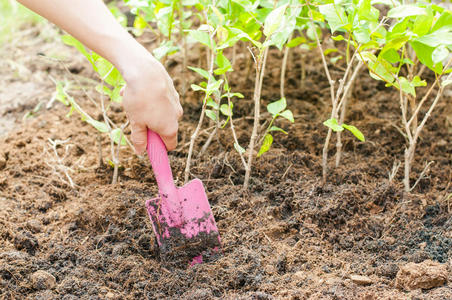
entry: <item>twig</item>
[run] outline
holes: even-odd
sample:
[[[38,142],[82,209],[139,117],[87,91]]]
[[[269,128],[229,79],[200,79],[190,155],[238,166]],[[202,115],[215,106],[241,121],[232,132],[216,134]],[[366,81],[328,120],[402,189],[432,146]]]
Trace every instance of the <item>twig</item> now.
[[[186,165],[184,173],[184,179],[185,183],[188,182],[190,173],[190,169],[193,152],[194,145],[195,141],[198,136],[200,129],[201,129],[205,114],[206,106],[208,97],[207,94],[206,94],[203,100],[202,108],[200,118],[198,122],[197,126],[190,139],[190,143],[189,150],[187,157]],[[210,65],[209,67],[209,71],[208,71],[210,75],[213,73],[214,63],[214,51],[210,51],[210,57],[209,55],[209,51],[207,51],[207,61],[208,61]],[[209,35],[210,36],[210,40],[212,41],[214,32]],[[210,76],[209,77],[208,81],[208,85],[210,84],[212,76]]]
[[[285,91],[284,93],[285,85],[285,76],[286,72],[287,64],[289,53],[290,48],[286,46],[284,52],[284,53],[281,70],[280,79],[280,97],[283,98],[285,97]],[[291,33],[288,39],[290,41],[292,38],[293,33]]]
[[[268,52],[268,47],[264,49],[263,56],[261,53],[257,59],[253,56],[255,58],[256,72],[255,84],[254,97],[254,121],[252,133],[248,150],[248,161],[246,165],[246,169],[244,183],[244,187],[245,191],[248,188],[250,175],[251,173],[251,168],[254,155],[254,151],[255,141],[257,136],[260,118],[260,100],[263,80]]]
[[[420,181],[421,180],[423,179],[425,174],[428,170],[430,166],[430,165],[434,163],[434,161],[431,161],[427,163],[420,175],[414,184],[411,188],[410,191],[412,191],[417,185]]]
[[[397,160],[395,160],[393,164],[393,166],[391,172],[388,172],[388,180],[390,184],[394,179],[397,174],[399,169],[401,165],[401,162]]]

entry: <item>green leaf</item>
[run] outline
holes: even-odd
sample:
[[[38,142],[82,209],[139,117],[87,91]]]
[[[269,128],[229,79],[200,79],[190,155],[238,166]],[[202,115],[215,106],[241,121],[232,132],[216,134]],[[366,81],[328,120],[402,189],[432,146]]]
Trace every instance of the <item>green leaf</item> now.
[[[122,101],[122,96],[120,94],[122,87],[123,86],[116,86],[111,93],[110,97],[111,101],[118,103],[121,103]]]
[[[275,131],[283,132],[284,134],[288,134],[288,132],[287,132],[281,128],[280,128],[276,126],[272,126],[268,131],[270,132]]]
[[[320,13],[324,16],[327,21],[332,33],[336,31],[340,28],[348,24],[348,20],[344,10],[342,6],[333,4],[329,4],[321,5],[318,6]]]
[[[196,30],[190,30],[189,33],[189,37],[190,37],[200,43],[203,44],[213,50],[216,46],[215,44],[212,44],[212,42],[208,33],[204,31]]]
[[[371,77],[377,80],[382,80],[391,83],[395,81],[394,75],[396,70],[390,63],[385,60],[381,59],[377,59],[372,53],[368,52],[362,52],[363,60],[368,62],[369,72]]]
[[[450,26],[451,23],[452,25],[452,11],[448,10],[447,10],[443,12],[435,23],[432,29],[432,31],[435,31],[446,26]]]
[[[292,112],[290,110],[286,110],[279,114],[279,115],[285,118],[291,122],[294,123],[294,118]]]
[[[267,111],[274,116],[282,112],[286,107],[287,106],[285,97],[280,99],[280,100],[273,102],[267,105]]]
[[[111,86],[115,86],[120,85],[124,83],[124,81],[119,71],[108,61],[100,56],[96,54],[93,57],[97,72],[101,79]]]
[[[338,51],[338,49],[336,48],[329,48],[324,50],[324,54],[325,56],[331,53],[339,52]]]
[[[334,131],[337,132],[342,131],[345,129],[341,126],[340,126],[335,118],[330,118],[332,119],[329,119],[322,123],[324,124],[324,125],[330,128]]]
[[[56,87],[56,91],[55,98],[62,103],[67,106],[69,103],[66,99],[66,95],[64,91],[64,89],[62,85],[62,82],[57,82]]]
[[[93,60],[91,56],[86,49],[83,44],[76,39],[70,35],[63,35],[61,38],[61,39],[66,45],[73,46],[81,53],[82,53],[89,62],[94,66],[94,64]]]
[[[336,64],[337,62],[338,61],[344,57],[342,56],[336,56],[338,57],[334,57],[330,59],[330,60],[332,64]]]
[[[331,36],[331,38],[335,41],[342,41],[346,39],[341,35],[340,34],[336,36]]]
[[[229,95],[229,99],[230,98],[236,97],[241,99],[244,98],[244,95],[240,93],[236,92],[238,93],[226,93],[220,97],[223,98],[227,98]]]
[[[234,143],[234,147],[236,150],[238,152],[242,154],[245,153],[245,149],[238,144],[239,143]]]
[[[307,37],[313,41],[315,41],[315,33],[317,33],[317,37],[318,36],[320,40],[322,36],[322,32],[321,28],[314,25],[315,26],[309,26],[306,32]],[[317,31],[314,31],[315,30]]]
[[[370,20],[372,19],[371,10],[371,0],[361,0],[358,6],[358,15],[360,19],[365,20]]]
[[[422,43],[415,41],[413,41],[409,43],[413,48],[420,62],[425,65],[433,71],[438,74],[442,73],[443,68],[441,63],[434,63],[432,57],[433,52],[435,48]]]
[[[179,47],[175,46],[174,46],[172,41],[166,41],[163,43],[157,48],[153,50],[154,57],[159,60],[161,60],[163,57],[171,55],[175,53],[179,50]]]
[[[228,104],[223,104],[220,106],[220,110],[223,115],[230,117],[232,117],[233,113],[232,108],[233,110],[233,104],[234,103],[230,102],[230,106],[226,105]]]
[[[414,77],[411,83],[414,87],[427,86],[427,82],[424,80],[420,80],[422,79],[418,76],[414,76]]]
[[[394,83],[395,88],[399,88],[399,83],[402,85],[402,91],[415,97],[416,95],[415,91],[415,87],[424,86],[428,85],[427,84],[425,80],[421,80],[420,76],[415,76],[411,82],[407,79],[406,78],[402,76],[398,78],[399,81]]]
[[[210,95],[214,92],[219,90],[220,87],[223,82],[223,80],[218,80],[218,81],[212,78],[210,84],[209,82],[206,88],[206,92],[209,96]]]
[[[192,87],[193,91],[206,91],[205,89],[200,86],[195,84],[191,84],[191,89]]]
[[[393,48],[392,48],[390,49],[389,49],[385,52],[381,54],[381,57],[391,63],[396,63],[400,61],[400,57],[397,51]]]
[[[401,85],[403,93],[404,92],[413,95],[414,97],[416,96],[415,91],[415,89],[405,77],[399,77],[399,81]]]
[[[133,34],[137,36],[141,36],[144,32],[144,30],[148,25],[144,18],[139,15],[136,15],[133,25]]]
[[[306,42],[306,38],[302,36],[298,36],[300,37],[297,37],[289,41],[286,45],[286,47],[291,48],[295,47],[301,44]]]
[[[417,16],[413,23],[413,32],[419,36],[423,36],[429,32],[432,26],[434,19],[433,13],[432,13],[430,9],[428,11],[428,15],[423,15]]]
[[[259,157],[265,153],[269,150],[273,142],[273,138],[271,134],[267,133],[264,138],[262,145],[257,155],[257,157]]]
[[[105,123],[95,120],[88,116],[85,116],[85,121],[89,124],[96,128],[99,131],[103,133],[105,133],[109,131],[108,127]]]
[[[127,145],[127,142],[123,134],[121,134],[121,130],[120,128],[116,128],[112,130],[110,134],[110,138],[114,141],[115,144],[119,144],[119,139],[120,141],[121,135],[122,135],[121,144],[122,145]]]
[[[398,51],[410,38],[409,36],[405,35],[403,36],[391,39],[383,48],[380,53],[380,55],[384,55],[387,51],[392,50]]]
[[[415,41],[426,45],[432,47],[437,47],[441,45],[452,45],[452,25],[447,26],[449,27],[444,27],[437,30],[427,35],[425,35],[416,39]]]
[[[388,13],[387,16],[390,18],[403,18],[411,16],[423,15],[427,15],[427,10],[424,8],[415,5],[411,5],[409,4],[407,5],[403,5],[396,7],[392,8]]]
[[[200,68],[192,67],[188,66],[188,70],[189,69],[196,72],[197,73],[203,77],[208,80],[210,76],[208,72],[207,71]]]
[[[365,138],[361,131],[354,126],[352,125],[342,124],[343,128],[347,129],[349,131],[359,140],[363,142],[365,141]]]
[[[232,71],[232,66],[229,60],[220,52],[216,57],[215,61],[218,67],[214,72],[216,75],[220,75],[224,74],[229,71]]]
[[[267,16],[264,23],[264,29],[263,33],[268,37],[272,35],[279,27],[283,19],[284,14],[288,4],[285,4],[271,11]]]
[[[432,59],[433,63],[440,63],[449,56],[449,51],[446,46],[442,45],[435,49],[432,53]]]
[[[216,121],[217,117],[216,113],[213,111],[209,109],[206,109],[205,112],[206,116],[213,120],[214,121]]]
[[[218,104],[211,98],[209,97],[207,100],[206,106],[214,108],[216,110],[220,109],[219,108]]]

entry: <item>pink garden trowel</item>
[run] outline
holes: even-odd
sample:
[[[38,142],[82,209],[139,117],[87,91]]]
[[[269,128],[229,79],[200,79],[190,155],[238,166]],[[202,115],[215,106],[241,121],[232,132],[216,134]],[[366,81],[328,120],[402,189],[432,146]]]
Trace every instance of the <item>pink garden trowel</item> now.
[[[175,186],[165,145],[158,134],[148,130],[147,153],[153,169],[159,190],[159,197],[146,201],[146,206],[160,250],[160,255],[165,262],[173,262],[192,265],[210,260],[218,255],[220,247],[220,237],[202,182],[196,178],[180,188]]]

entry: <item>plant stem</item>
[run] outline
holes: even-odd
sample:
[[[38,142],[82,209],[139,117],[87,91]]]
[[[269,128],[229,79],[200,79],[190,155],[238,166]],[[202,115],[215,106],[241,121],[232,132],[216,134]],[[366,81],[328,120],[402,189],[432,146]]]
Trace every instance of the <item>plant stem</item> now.
[[[362,62],[359,62],[355,69],[346,86],[342,97],[338,105],[338,109],[341,112],[340,117],[338,124],[341,125],[344,123],[347,105],[351,88],[354,84],[355,80],[361,69],[363,65]],[[338,131],[337,134],[336,152],[336,156],[335,167],[339,167],[341,158],[342,150],[342,144],[341,133],[343,132]]]
[[[233,122],[233,116],[231,113],[231,116],[229,118],[230,126],[235,144],[240,145],[238,141],[237,135],[235,129]],[[228,82],[226,74],[223,75],[225,86],[226,84],[229,88],[227,91],[228,107],[231,107],[231,101],[230,92],[229,82]],[[244,168],[246,169],[247,168],[247,164],[244,157],[242,152],[238,151],[238,152]]]
[[[187,157],[186,165],[184,173],[184,180],[186,184],[189,180],[190,172],[191,160],[192,158],[194,145],[195,141],[199,134],[200,129],[201,129],[205,114],[206,106],[208,97],[207,92],[203,100],[202,108],[200,118],[198,122],[197,126],[190,139],[190,143],[189,150]],[[212,49],[209,56],[209,51],[206,51],[207,57],[206,57],[209,64],[209,74],[211,75],[213,73],[214,63],[214,55],[215,53]],[[211,81],[212,76],[209,76],[208,83],[207,85],[209,85]],[[212,35],[211,33],[210,37],[212,40]]]
[[[97,132],[97,136],[98,152],[98,167],[101,168],[103,167],[103,160],[102,149],[102,145],[101,136],[99,132]]]
[[[260,100],[263,80],[268,51],[268,47],[263,50],[263,56],[260,52],[260,54],[255,62],[256,68],[255,86],[254,95],[254,121],[252,133],[248,150],[248,161],[246,167],[245,177],[244,182],[244,190],[248,189],[251,172],[251,168],[254,155],[254,150],[255,142],[259,125],[260,115]]]
[[[284,53],[281,70],[280,79],[280,97],[283,98],[285,97],[284,89],[285,87],[285,76],[286,72],[287,64],[289,53],[290,48],[286,46],[284,52]],[[288,40],[289,42],[292,38],[292,35],[291,33]]]
[[[216,124],[215,127],[210,133],[208,138],[201,149],[197,156],[198,159],[204,154],[214,137],[215,137],[218,130],[218,126]]]
[[[331,101],[333,106],[331,116],[333,118],[337,117],[335,95],[335,83],[332,79],[330,74],[326,60],[314,23],[312,15],[312,11],[311,11],[309,6],[310,4],[308,0],[307,2],[309,10],[310,20],[311,26],[315,29],[313,30],[318,49],[321,55],[323,65],[330,87]],[[322,184],[325,184],[328,170],[328,148],[332,132],[332,128],[328,128],[328,131],[323,148],[322,155]]]
[[[183,9],[182,0],[180,0],[179,3],[179,28],[180,34],[182,41],[183,47],[183,53],[182,70],[181,74],[182,76],[181,89],[181,93],[182,97],[185,97],[187,81],[186,79],[187,63],[187,59],[188,51],[187,46],[186,35],[184,32],[183,24],[184,18],[184,14]]]
[[[300,81],[301,79],[301,84],[300,84],[303,89],[305,86],[306,73],[305,60],[305,56],[302,52],[301,57],[301,76]]]
[[[410,192],[415,186],[411,187],[410,182],[411,165],[414,158],[415,150],[420,133],[425,125],[431,114],[441,98],[444,91],[444,87],[439,84],[439,78],[444,74],[440,74],[435,81],[433,85],[429,90],[428,95],[433,87],[437,84],[439,89],[434,100],[430,106],[424,117],[421,122],[412,133],[410,130],[410,125],[406,118],[406,100],[405,102],[405,106],[402,106],[402,113],[403,121],[405,124],[405,128],[409,141],[409,146],[405,150],[405,157],[404,180],[403,178],[404,188],[405,192]],[[452,78],[452,74],[449,74],[445,80],[449,80]],[[452,58],[448,63],[444,69],[446,70],[452,61]],[[416,110],[416,116],[419,111],[420,110]],[[420,104],[424,102],[424,98],[422,100]],[[402,96],[402,92],[400,88],[400,93]],[[411,121],[414,116],[412,116]],[[420,108],[420,106],[417,107]]]

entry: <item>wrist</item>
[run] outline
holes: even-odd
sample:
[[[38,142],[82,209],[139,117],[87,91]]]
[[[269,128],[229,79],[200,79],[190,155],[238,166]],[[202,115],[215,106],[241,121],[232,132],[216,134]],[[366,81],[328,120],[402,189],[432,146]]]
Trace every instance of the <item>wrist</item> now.
[[[144,75],[143,72],[146,70],[152,70],[158,62],[152,55],[149,51],[148,51],[132,37],[130,35],[130,39],[128,39],[124,42],[122,42],[120,46],[116,48],[116,52],[112,62],[122,75],[127,84],[128,83],[133,82]]]

